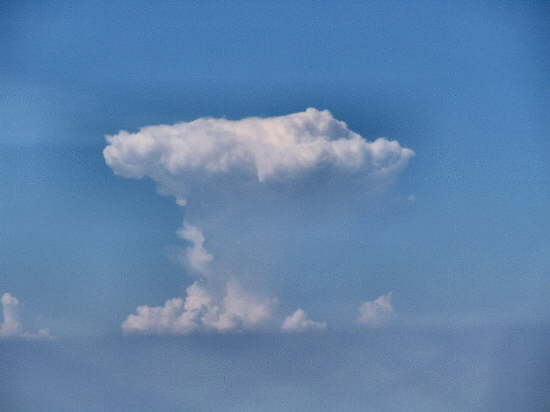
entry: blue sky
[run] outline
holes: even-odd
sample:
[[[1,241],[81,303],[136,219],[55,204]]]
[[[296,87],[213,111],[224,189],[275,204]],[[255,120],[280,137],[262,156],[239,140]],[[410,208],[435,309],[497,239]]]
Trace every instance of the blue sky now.
[[[550,217],[549,117],[550,59],[549,5],[544,2],[217,2],[127,2],[85,4],[61,2],[8,2],[0,16],[3,25],[1,75],[0,204],[0,291],[18,298],[21,326],[29,334],[47,327],[54,339],[0,338],[0,360],[10,366],[0,374],[0,400],[14,410],[31,411],[43,404],[54,410],[328,410],[415,410],[520,410],[509,395],[533,411],[546,410],[549,400],[539,391],[548,380],[547,330],[549,317]],[[213,178],[201,169],[190,177],[175,173],[186,185],[187,207],[177,206],[173,196],[158,194],[165,178],[128,179],[113,173],[132,159],[124,158],[115,166],[105,163],[106,135],[204,118],[274,117],[280,122],[311,107],[326,111],[368,142],[383,136],[416,153],[401,169],[381,180],[364,171],[305,168],[304,174],[261,183],[239,164],[234,171]],[[181,258],[198,243],[176,233],[186,222],[201,230],[212,270],[225,280],[209,281],[208,291],[214,296],[231,276],[258,299],[277,298],[273,324],[302,307],[311,320],[326,323],[326,330],[289,335],[272,326],[243,332],[196,332],[175,336],[122,334],[122,323],[141,305],[160,308],[168,299],[185,297],[187,287],[208,277]],[[357,323],[359,306],[391,292],[391,314],[381,328]],[[336,374],[338,382],[329,390],[326,374]],[[524,379],[514,374],[517,369],[533,371]],[[52,371],[51,362],[66,366]],[[46,392],[42,382],[53,382]]]

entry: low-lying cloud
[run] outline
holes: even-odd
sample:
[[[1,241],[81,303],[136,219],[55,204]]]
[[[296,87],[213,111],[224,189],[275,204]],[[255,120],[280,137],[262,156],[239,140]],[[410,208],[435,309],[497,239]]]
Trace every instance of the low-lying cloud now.
[[[122,328],[125,333],[156,334],[166,334],[183,335],[199,331],[206,332],[210,331],[219,332],[255,330],[262,327],[272,319],[275,300],[263,300],[246,292],[235,282],[228,282],[222,297],[218,299],[205,287],[196,282],[187,288],[187,294],[185,298],[174,298],[167,300],[163,306],[153,307],[145,305],[138,307],[136,314],[132,314],[124,321]]]
[[[129,315],[122,325],[123,332],[129,334],[161,335],[165,334],[184,335],[196,332],[237,332],[267,329],[276,324],[278,316],[276,312],[278,302],[275,298],[263,296],[257,292],[245,289],[236,278],[227,280],[210,271],[208,264],[214,258],[204,247],[205,237],[200,229],[185,222],[183,228],[178,231],[181,237],[189,242],[189,246],[183,251],[184,261],[199,279],[187,288],[185,298],[178,297],[167,300],[162,306],[153,306],[143,305],[138,307],[135,314]],[[298,332],[319,328],[321,323],[311,321],[300,316],[300,309],[296,320],[285,320],[283,330],[288,322],[288,328]]]
[[[3,294],[0,300],[2,307],[3,320],[0,326],[0,338],[49,338],[50,334],[48,329],[40,329],[37,333],[32,333],[24,330],[21,318],[21,307],[22,305],[18,299],[8,292]]]
[[[303,309],[299,308],[292,314],[287,317],[284,321],[282,325],[282,331],[287,332],[303,332],[308,331],[323,330],[327,328],[327,324],[324,322],[322,322],[311,320]]]
[[[391,291],[387,294],[380,296],[373,300],[364,302],[358,309],[359,313],[357,320],[359,324],[369,327],[373,327],[373,328],[385,326],[392,320],[395,315],[395,311],[391,301],[392,295]]]

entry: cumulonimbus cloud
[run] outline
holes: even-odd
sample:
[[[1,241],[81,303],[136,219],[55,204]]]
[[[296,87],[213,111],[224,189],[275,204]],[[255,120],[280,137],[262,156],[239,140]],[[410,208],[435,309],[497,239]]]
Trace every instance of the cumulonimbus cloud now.
[[[2,295],[0,301],[2,306],[3,320],[2,324],[0,326],[0,338],[49,338],[50,334],[48,329],[40,329],[37,333],[32,333],[24,330],[21,318],[21,303],[17,298],[8,292],[7,292]]]
[[[132,178],[148,177],[156,182],[161,192],[174,196],[178,205],[186,207],[194,185],[202,191],[210,185],[216,190],[219,186],[218,178],[224,175],[224,184],[238,184],[244,178],[251,178],[261,185],[272,181],[283,182],[320,170],[355,172],[382,179],[392,176],[404,167],[414,155],[413,151],[385,138],[368,141],[348,128],[347,124],[334,118],[329,111],[310,108],[302,112],[273,117],[252,117],[236,120],[221,118],[201,118],[188,122],[144,127],[135,132],[122,131],[107,137],[108,144],[103,152],[106,162],[117,175]],[[187,290],[185,297],[169,299],[161,306],[142,305],[124,321],[122,327],[125,333],[159,334],[185,334],[197,331],[214,331],[219,332],[260,329],[274,323],[276,317],[276,300],[247,289],[236,276],[229,279],[214,272],[210,267],[214,257],[206,249],[204,235],[199,228],[186,222],[177,234],[189,244],[182,254],[185,265],[199,278]],[[326,329],[326,323],[311,320],[301,308],[283,320],[281,330],[288,332],[301,332]]]
[[[360,324],[369,327],[380,327],[386,325],[395,315],[395,310],[391,302],[392,294],[390,291],[389,293],[382,295],[371,301],[367,301],[361,304],[358,310],[359,314],[357,321]]]

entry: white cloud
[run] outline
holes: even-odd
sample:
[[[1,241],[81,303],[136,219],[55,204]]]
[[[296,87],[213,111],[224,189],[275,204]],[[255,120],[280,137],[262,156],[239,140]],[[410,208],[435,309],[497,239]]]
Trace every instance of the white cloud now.
[[[187,223],[184,223],[183,227],[178,232],[179,237],[191,243],[190,247],[186,248],[184,252],[185,256],[185,260],[191,268],[202,274],[205,274],[207,266],[213,259],[212,255],[208,253],[204,246],[205,239],[201,230],[197,227]]]
[[[180,298],[174,298],[166,301],[164,305],[156,307],[145,306],[138,306],[136,314],[131,315],[124,321],[122,328],[125,333],[138,333],[150,335],[159,334],[166,334],[183,335],[199,331],[204,332],[208,331],[221,332],[255,330],[266,326],[272,319],[274,306],[276,301],[272,299],[261,299],[244,291],[235,281],[225,284],[225,293],[221,299],[217,299],[204,287],[195,282],[187,290],[187,295],[184,299]]]
[[[137,333],[151,335],[171,334],[178,335],[183,335],[195,332],[204,332],[208,331],[221,332],[253,330],[264,327],[272,321],[274,309],[277,302],[275,299],[264,298],[243,289],[236,280],[224,281],[210,273],[208,266],[214,257],[204,248],[205,237],[199,228],[187,223],[177,232],[181,238],[191,243],[184,251],[184,260],[187,265],[201,277],[202,283],[196,282],[188,287],[184,298],[177,297],[167,300],[163,306],[150,307],[146,305],[138,306],[136,314],[132,314],[122,323],[122,328],[125,333]],[[221,288],[224,292],[220,293],[213,292]]]
[[[0,338],[49,338],[51,333],[46,329],[41,329],[36,333],[32,333],[24,331],[22,323],[20,310],[21,308],[21,304],[17,298],[9,293],[4,293],[0,300],[2,305],[3,321],[0,327]]]
[[[181,197],[177,197],[176,199],[176,203],[178,206],[185,207],[187,205],[187,201],[186,199]]]
[[[1,300],[3,311],[3,322],[0,328],[0,336],[15,336],[20,334],[22,329],[19,312],[19,307],[20,303],[17,298],[13,296],[9,293],[3,293]]]
[[[391,292],[387,293],[387,294],[380,296],[372,301],[365,301],[359,308],[359,315],[357,321],[361,324],[370,327],[380,327],[386,324],[394,317],[395,311],[391,302]]]
[[[303,309],[299,308],[292,314],[287,317],[284,321],[282,325],[282,330],[286,332],[300,332],[320,330],[324,330],[327,326],[325,322],[314,321],[309,319],[307,315]]]
[[[412,150],[401,146],[398,142],[380,138],[370,142],[348,128],[345,123],[334,118],[329,111],[310,108],[306,111],[282,116],[262,118],[252,117],[239,120],[229,120],[222,118],[200,118],[193,121],[167,125],[147,126],[134,133],[123,131],[107,137],[108,144],[103,153],[107,164],[119,175],[135,178],[150,177],[160,185],[162,191],[176,196],[180,205],[185,204],[185,186],[197,174],[211,176],[233,172],[253,173],[260,182],[272,179],[286,178],[315,169],[323,165],[386,176],[401,169],[414,154]]]

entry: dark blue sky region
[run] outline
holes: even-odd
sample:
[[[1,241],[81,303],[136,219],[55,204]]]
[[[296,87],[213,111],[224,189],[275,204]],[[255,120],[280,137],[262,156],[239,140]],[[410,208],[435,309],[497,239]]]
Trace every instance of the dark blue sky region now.
[[[0,295],[8,292],[20,300],[22,321],[26,332],[48,327],[54,340],[0,337],[0,388],[0,410],[15,411],[189,411],[321,411],[546,411],[550,406],[547,391],[550,375],[548,340],[550,285],[550,134],[550,3],[533,1],[208,2],[4,2],[1,14],[0,105],[2,132],[0,145]],[[235,119],[289,115],[311,107],[328,111],[369,142],[382,136],[416,152],[405,167],[385,181],[328,168],[297,178],[259,184],[240,177],[196,180],[185,208],[159,193],[152,179],[129,179],[116,175],[104,157],[105,137],[151,125],[172,124],[204,117]],[[200,227],[217,271],[234,274],[248,287],[278,299],[278,313],[285,316],[301,306],[313,320],[326,322],[327,330],[291,335],[273,329],[240,333],[200,333],[178,336],[134,336],[122,334],[121,323],[141,305],[161,306],[170,298],[181,297],[198,276],[176,256],[187,244],[176,233],[184,220]],[[384,327],[370,329],[356,323],[359,305],[391,292],[392,320]]]

